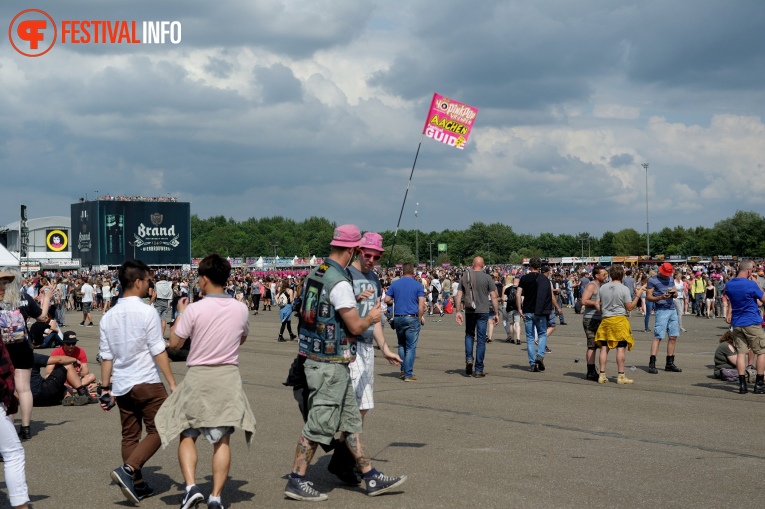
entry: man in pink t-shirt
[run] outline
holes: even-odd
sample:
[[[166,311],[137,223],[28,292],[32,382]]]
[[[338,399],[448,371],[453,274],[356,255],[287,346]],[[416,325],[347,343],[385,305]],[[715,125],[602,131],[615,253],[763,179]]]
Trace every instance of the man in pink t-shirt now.
[[[250,436],[254,431],[255,420],[243,391],[238,370],[238,350],[249,334],[247,306],[224,291],[231,269],[229,262],[217,255],[210,255],[201,261],[199,267],[199,284],[204,298],[190,305],[187,298],[182,296],[177,305],[178,313],[170,335],[168,347],[174,350],[192,337],[187,363],[189,370],[184,380],[163,405],[157,416],[158,429],[163,440],[172,438],[176,430],[181,432],[178,455],[186,486],[186,490],[181,503],[181,507],[192,507],[204,500],[204,496],[195,483],[195,473],[197,461],[196,439],[201,435],[213,444],[213,484],[207,507],[222,507],[221,495],[230,465],[230,453],[229,440],[235,426],[240,427]]]

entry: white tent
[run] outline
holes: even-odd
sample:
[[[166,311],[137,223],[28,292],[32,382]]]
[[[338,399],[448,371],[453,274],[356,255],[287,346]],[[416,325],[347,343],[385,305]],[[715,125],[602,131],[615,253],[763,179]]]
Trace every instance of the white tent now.
[[[20,263],[18,259],[9,252],[4,246],[0,245],[0,266],[12,266],[19,267]]]

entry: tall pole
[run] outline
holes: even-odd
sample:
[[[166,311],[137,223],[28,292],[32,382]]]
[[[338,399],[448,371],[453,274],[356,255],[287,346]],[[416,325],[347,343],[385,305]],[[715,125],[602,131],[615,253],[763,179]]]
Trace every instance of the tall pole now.
[[[432,251],[432,246],[434,243],[434,241],[430,240],[426,242],[429,246],[429,247],[430,258],[429,263],[431,270],[433,266]]]
[[[271,243],[271,245],[274,249],[274,262],[273,264],[275,269],[276,267],[277,252],[277,248],[279,245],[278,241],[273,243]]]
[[[490,250],[491,242],[487,242],[488,261],[488,264],[491,265],[491,252]]]
[[[416,228],[416,261],[418,268],[419,266],[419,252],[418,231],[419,233],[418,226],[418,211],[416,208],[415,212]],[[419,202],[417,202],[416,205],[417,209],[419,206]]]
[[[649,163],[643,163],[642,166],[645,170],[646,200],[646,232],[647,252],[647,256],[650,261],[650,236],[649,232],[648,199],[648,173]]]

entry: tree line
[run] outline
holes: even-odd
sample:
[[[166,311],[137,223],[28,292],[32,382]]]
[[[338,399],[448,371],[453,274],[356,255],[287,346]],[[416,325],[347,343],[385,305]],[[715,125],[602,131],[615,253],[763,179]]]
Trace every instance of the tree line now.
[[[466,230],[421,231],[399,230],[390,263],[405,262],[467,264],[475,256],[482,256],[488,264],[518,264],[526,257],[603,256],[630,256],[646,254],[646,234],[629,228],[616,232],[607,231],[598,237],[583,231],[574,235],[545,233],[537,235],[515,233],[511,226],[500,223],[475,222]],[[300,221],[279,217],[250,218],[240,222],[220,216],[204,219],[191,215],[192,257],[202,257],[214,252],[233,257],[258,257],[327,256],[335,224],[325,218],[313,217]],[[765,217],[753,211],[738,211],[731,217],[717,222],[710,228],[699,226],[692,228],[677,226],[650,233],[650,254],[696,256],[733,255],[765,259]],[[379,232],[385,240],[386,253],[382,262],[388,261],[394,235],[392,230]],[[446,252],[440,252],[438,244],[446,244]]]

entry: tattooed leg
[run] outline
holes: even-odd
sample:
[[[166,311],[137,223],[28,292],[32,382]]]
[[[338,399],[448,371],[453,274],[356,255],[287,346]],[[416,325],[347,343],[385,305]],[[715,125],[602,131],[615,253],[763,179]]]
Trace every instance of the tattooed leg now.
[[[362,473],[368,473],[372,468],[372,463],[369,455],[359,433],[345,433],[346,438],[345,442],[355,459]]]
[[[301,435],[297,445],[292,472],[299,475],[304,476],[317,448],[318,444],[319,443],[313,442]]]

